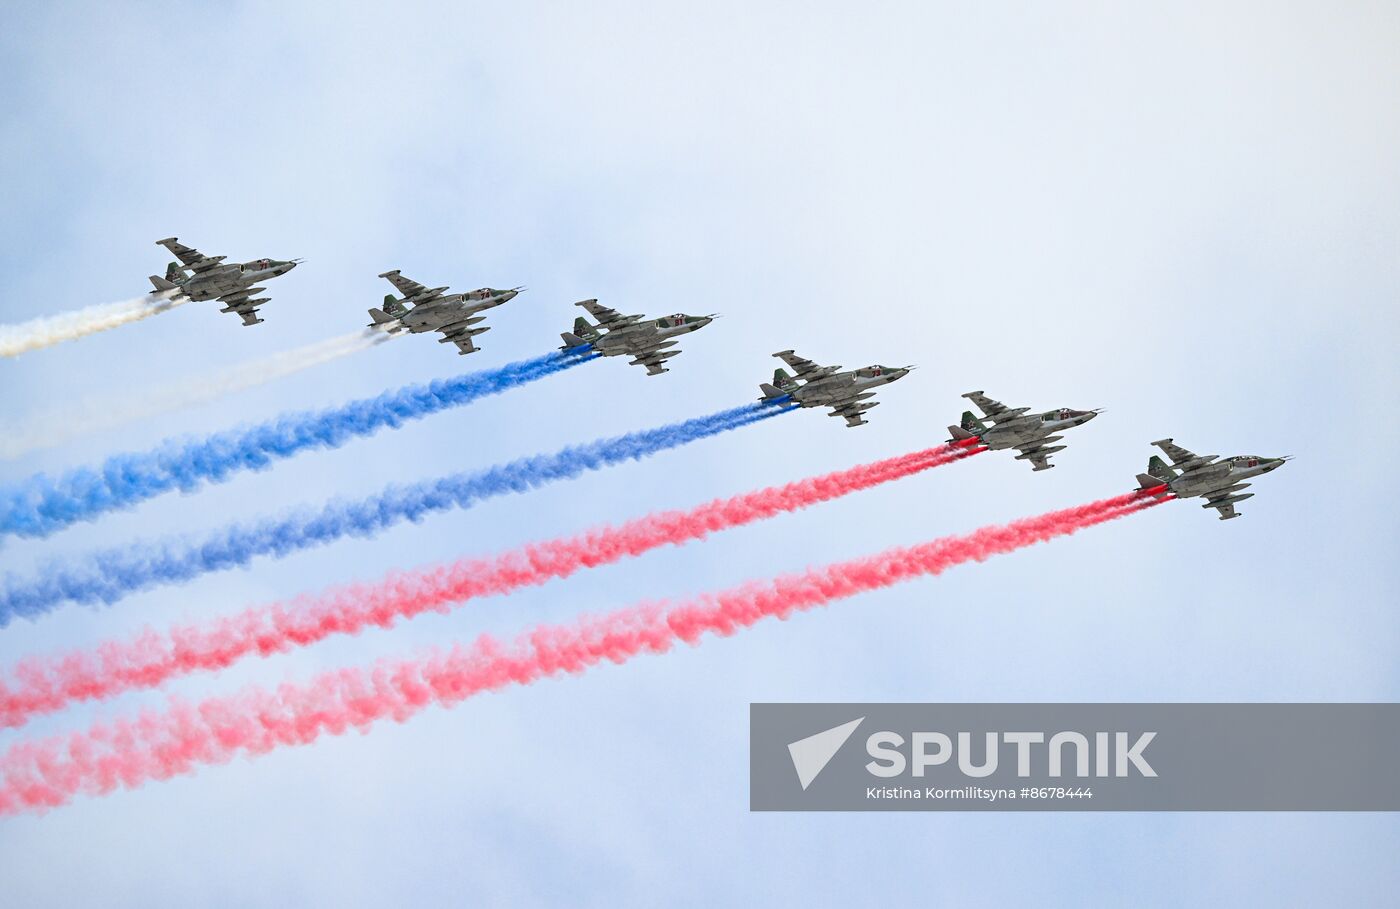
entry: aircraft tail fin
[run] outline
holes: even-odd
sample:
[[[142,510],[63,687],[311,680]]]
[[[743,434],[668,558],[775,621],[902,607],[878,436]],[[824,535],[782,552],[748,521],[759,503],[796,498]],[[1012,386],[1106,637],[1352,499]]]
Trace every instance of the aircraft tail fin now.
[[[971,435],[980,435],[986,431],[986,424],[971,411],[964,411],[961,420],[960,428]]]
[[[383,311],[392,317],[396,318],[405,314],[409,311],[406,306],[393,295],[389,294],[384,297],[383,307]]]
[[[782,367],[774,370],[773,385],[785,392],[793,390],[796,386],[796,382]]]
[[[575,320],[573,331],[560,333],[564,344],[560,349],[564,350],[587,346],[599,337],[596,326],[591,325],[585,318],[580,317]]]
[[[1153,456],[1149,460],[1147,472],[1137,474],[1139,488],[1143,490],[1151,489],[1169,484],[1176,478],[1176,473],[1157,456]],[[1159,497],[1165,493],[1158,493]]]
[[[1148,465],[1147,474],[1155,478],[1160,482],[1169,482],[1176,479],[1176,474],[1159,456],[1152,456],[1149,460]]]

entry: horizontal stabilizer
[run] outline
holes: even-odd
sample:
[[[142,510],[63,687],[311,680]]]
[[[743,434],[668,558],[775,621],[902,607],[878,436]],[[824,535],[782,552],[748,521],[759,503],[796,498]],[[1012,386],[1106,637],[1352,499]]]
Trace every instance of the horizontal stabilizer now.
[[[373,328],[378,327],[382,328],[391,334],[395,334],[403,330],[403,327],[399,320],[376,308],[370,308],[367,312],[371,315],[372,321],[368,327]]]
[[[159,276],[151,275],[149,279],[156,291],[161,292],[173,291],[178,289],[178,285]]]
[[[951,436],[951,441],[963,441],[977,438],[976,435],[956,425],[949,425],[948,429]]]

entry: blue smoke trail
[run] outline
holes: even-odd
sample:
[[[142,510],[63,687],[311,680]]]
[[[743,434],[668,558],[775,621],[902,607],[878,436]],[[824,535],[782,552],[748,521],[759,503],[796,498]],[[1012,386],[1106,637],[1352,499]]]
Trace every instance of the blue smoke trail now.
[[[139,543],[95,553],[71,565],[58,560],[46,566],[40,579],[25,584],[8,573],[0,593],[0,628],[19,616],[31,618],[53,610],[60,602],[111,603],[131,593],[162,584],[191,579],[205,573],[248,564],[255,556],[268,555],[278,558],[346,536],[368,537],[403,520],[418,521],[429,513],[454,508],[466,508],[483,499],[514,492],[524,492],[544,484],[626,461],[635,460],[793,410],[790,400],[783,398],[744,406],[681,422],[569,447],[550,454],[530,456],[476,472],[464,473],[406,486],[391,486],[378,494],[356,502],[332,502],[318,510],[305,510],[288,516],[225,528],[198,542],[171,540],[161,543]]]
[[[130,506],[176,488],[189,493],[206,482],[221,482],[238,471],[263,469],[276,460],[288,458],[310,448],[337,448],[350,440],[514,388],[582,363],[596,355],[591,353],[556,352],[494,369],[402,388],[326,410],[288,414],[259,425],[219,433],[197,440],[170,443],[150,452],[112,456],[97,468],[78,468],[54,479],[41,474],[0,492],[0,536],[44,537],[79,521]]]

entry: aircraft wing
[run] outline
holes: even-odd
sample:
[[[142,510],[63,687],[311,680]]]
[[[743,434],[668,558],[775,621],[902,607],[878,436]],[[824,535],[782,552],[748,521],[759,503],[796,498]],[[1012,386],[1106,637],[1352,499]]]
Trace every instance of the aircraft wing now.
[[[218,298],[224,305],[220,311],[234,313],[240,316],[245,326],[255,325],[265,321],[256,316],[258,308],[261,304],[267,302],[269,298],[262,298],[250,299],[251,291],[261,290],[261,288],[243,289],[225,295]]]
[[[1061,445],[1050,445],[1045,443],[1052,440],[1048,440],[1033,442],[1023,446],[1016,446],[1020,453],[1015,457],[1019,460],[1028,460],[1032,465],[1034,471],[1049,469],[1054,466],[1050,462],[1050,457],[1053,453],[1063,450],[1065,446]]]
[[[1221,520],[1227,520],[1238,516],[1234,507],[1236,503],[1252,497],[1253,493],[1244,493],[1240,491],[1252,485],[1248,483],[1237,483],[1225,488],[1213,490],[1205,495],[1206,500],[1202,508],[1217,508]]]
[[[876,406],[877,402],[863,402],[834,407],[829,416],[839,416],[844,418],[848,427],[863,425],[867,423],[863,416],[871,407]]]
[[[433,300],[441,296],[440,289],[430,289],[419,283],[404,276],[397,269],[379,275],[390,281],[398,292],[403,296],[405,302],[419,304]]]
[[[1217,509],[1221,520],[1227,520],[1239,516],[1235,509],[1233,502],[1222,502],[1218,504],[1208,500],[1205,507],[1213,507]]]
[[[819,372],[824,368],[805,358],[798,355],[792,350],[777,352],[773,355],[782,359],[796,374],[800,378],[805,378],[811,374]]]
[[[1172,439],[1164,439],[1151,443],[1162,449],[1175,465],[1195,461],[1209,462],[1214,460],[1216,456],[1209,456],[1203,459],[1194,453],[1175,444]]]
[[[610,308],[601,305],[595,300],[586,300],[576,304],[583,307],[595,318],[600,327],[610,330],[626,325],[635,323],[643,317],[639,315],[622,315]]]
[[[179,243],[174,237],[158,241],[158,245],[162,245],[178,258],[183,265],[197,274],[218,265],[224,257],[207,257],[198,251]]]
[[[469,354],[477,351],[473,341],[474,336],[487,330],[486,328],[476,329],[469,328],[465,321],[442,326],[437,329],[443,336],[438,343],[454,343],[457,347],[460,354]]]
[[[975,391],[964,394],[963,397],[970,399],[978,408],[982,410],[986,418],[994,423],[999,418],[1005,418],[1012,414],[1004,404],[988,397],[981,391]],[[1025,408],[1020,408],[1015,413],[1025,413]]]
[[[628,361],[629,365],[638,365],[646,367],[648,375],[656,375],[669,371],[665,365],[666,361],[682,352],[681,350],[662,351],[658,349],[653,350],[638,354],[632,359]]]
[[[871,408],[878,406],[879,402],[862,398],[851,398],[833,404],[829,416],[839,416],[844,418],[848,427],[863,425],[868,422],[862,416]]]

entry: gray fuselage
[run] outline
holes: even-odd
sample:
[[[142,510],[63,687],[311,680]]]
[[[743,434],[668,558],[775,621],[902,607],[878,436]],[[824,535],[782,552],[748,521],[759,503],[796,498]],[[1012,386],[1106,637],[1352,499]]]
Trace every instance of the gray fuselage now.
[[[1091,420],[1098,414],[1094,411],[1083,411],[1066,408],[1061,408],[1039,414],[1028,414],[995,424],[978,434],[987,448],[994,450],[1017,448],[1053,435],[1058,432],[1076,427]]]
[[[641,351],[653,350],[674,344],[674,339],[710,324],[713,316],[694,317],[678,314],[673,316],[623,326],[609,330],[591,342],[594,350],[604,356],[632,355]]]
[[[295,267],[296,262],[263,259],[241,264],[220,265],[189,277],[179,287],[193,302],[210,300],[251,287],[261,281],[281,276]]]
[[[1165,481],[1169,491],[1174,495],[1181,498],[1203,496],[1232,487],[1239,483],[1274,470],[1285,463],[1285,459],[1241,455],[1189,470],[1172,480]]]
[[[396,317],[402,326],[411,333],[418,333],[436,331],[447,325],[465,324],[469,325],[484,321],[484,317],[473,314],[502,305],[518,295],[516,290],[487,293],[478,290],[468,294],[456,294],[416,305]]]
[[[831,373],[809,379],[797,387],[783,390],[802,407],[820,407],[846,402],[871,395],[874,389],[897,380],[909,372],[908,368],[890,368],[874,366],[858,370]]]

